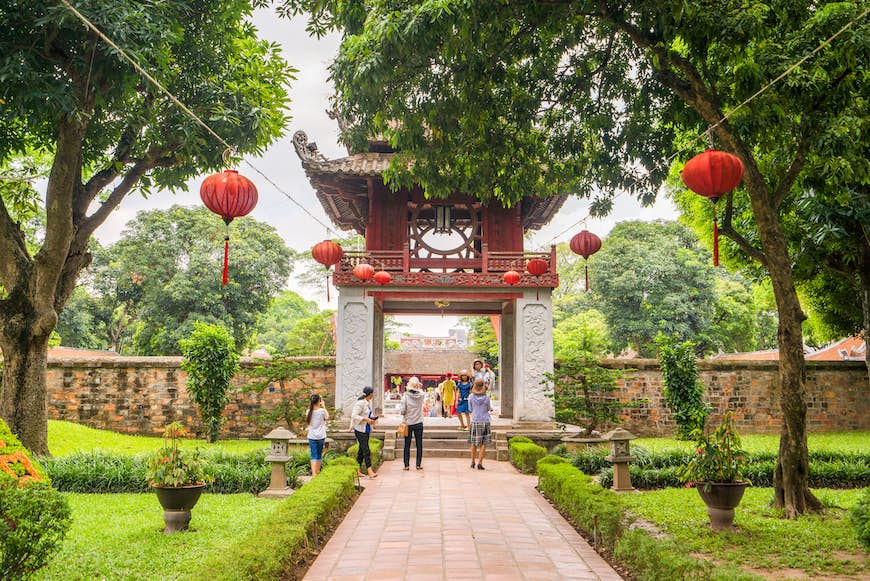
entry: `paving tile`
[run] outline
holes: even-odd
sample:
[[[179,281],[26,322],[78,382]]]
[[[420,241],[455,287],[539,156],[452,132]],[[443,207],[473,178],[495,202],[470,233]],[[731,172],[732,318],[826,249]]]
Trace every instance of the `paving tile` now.
[[[545,581],[570,578],[603,581],[617,581],[622,579],[571,527],[535,489],[536,479],[519,473],[506,462],[489,462],[486,472],[470,471],[463,459],[429,459],[422,473],[405,473],[400,462],[389,462],[382,465],[379,479],[362,481],[365,489],[350,512],[338,528],[306,575],[305,581],[349,580],[372,581],[453,581]]]

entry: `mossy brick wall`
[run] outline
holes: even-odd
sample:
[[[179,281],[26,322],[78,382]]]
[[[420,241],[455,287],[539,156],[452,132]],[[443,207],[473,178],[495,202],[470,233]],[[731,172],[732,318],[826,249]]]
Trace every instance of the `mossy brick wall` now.
[[[187,374],[180,369],[181,357],[49,357],[47,373],[48,418],[69,421],[98,428],[133,434],[160,435],[167,424],[177,420],[197,431],[202,430],[195,407],[185,387]],[[260,438],[271,429],[258,425],[255,416],[263,409],[273,408],[279,399],[279,389],[271,386],[262,392],[243,392],[236,388],[223,416],[227,419],[221,433],[221,437]],[[312,366],[305,370],[305,382],[311,385],[325,387],[329,393],[334,393],[335,379],[334,359],[300,358],[298,360],[312,362]],[[249,379],[239,374],[232,383],[239,389]],[[241,367],[251,367],[251,360],[243,359]],[[325,361],[329,364],[325,367],[313,364]]]
[[[780,399],[778,392],[778,369],[776,361],[743,361],[708,360],[699,362],[700,379],[706,387],[705,400],[713,410],[710,420],[714,425],[721,420],[726,411],[732,411],[740,433],[778,433],[781,425]],[[812,432],[870,430],[870,384],[867,377],[867,368],[863,362],[824,362],[808,361],[807,366],[807,383],[808,429]],[[609,360],[604,366],[634,370],[627,373],[620,382],[619,399],[625,402],[639,402],[638,407],[625,410],[623,417],[623,427],[635,434],[643,436],[672,436],[677,429],[664,400],[662,375],[657,360]]]

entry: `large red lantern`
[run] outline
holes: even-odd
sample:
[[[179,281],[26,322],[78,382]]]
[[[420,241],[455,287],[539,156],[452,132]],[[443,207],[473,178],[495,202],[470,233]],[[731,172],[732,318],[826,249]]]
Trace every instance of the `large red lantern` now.
[[[509,270],[503,274],[503,278],[504,282],[512,286],[518,283],[521,279],[521,275],[517,271],[513,270]]]
[[[311,253],[314,260],[323,265],[328,272],[329,268],[339,263],[344,254],[343,248],[338,244],[331,240],[326,239],[320,242],[312,248]],[[328,274],[327,275],[326,287],[327,289],[327,301],[330,301]]]
[[[573,253],[582,256],[586,262],[589,257],[600,250],[602,243],[601,239],[596,235],[586,230],[584,230],[572,237],[569,245]],[[585,284],[586,292],[589,292],[588,262],[584,265],[585,269]]]
[[[353,273],[357,278],[361,280],[366,281],[372,278],[375,272],[374,268],[370,264],[364,263],[359,263],[353,268]]]
[[[383,286],[387,284],[391,281],[392,277],[388,272],[382,270],[377,272],[373,275],[374,281]]]
[[[203,182],[200,189],[200,195],[203,202],[208,209],[222,218],[228,227],[233,218],[244,216],[250,213],[256,205],[258,200],[258,193],[255,185],[248,179],[241,175],[235,170],[226,170],[220,173],[208,176]],[[222,277],[222,285],[228,285],[229,232],[227,227],[225,238],[224,259]]]
[[[683,182],[689,189],[698,194],[709,198],[714,203],[713,258],[714,267],[719,265],[718,248],[718,226],[715,205],[719,198],[734,189],[742,180],[744,173],[744,166],[740,159],[735,155],[717,150],[711,148],[689,160],[686,164],[681,175]]]
[[[526,269],[531,275],[535,277],[537,282],[539,282],[539,277],[541,276],[549,270],[549,264],[544,260],[540,258],[531,258],[526,264]],[[539,299],[539,288],[536,288],[536,299]]]

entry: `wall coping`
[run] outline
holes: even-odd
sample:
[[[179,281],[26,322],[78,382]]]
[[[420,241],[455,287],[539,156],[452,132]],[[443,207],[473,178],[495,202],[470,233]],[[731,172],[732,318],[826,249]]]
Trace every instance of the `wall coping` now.
[[[776,360],[739,360],[717,359],[699,359],[697,362],[699,371],[763,370],[778,370],[780,363]],[[641,371],[648,370],[660,370],[658,359],[606,359],[601,361],[603,367],[618,369],[625,369]],[[817,361],[811,360],[806,362],[807,371],[820,370],[843,370],[865,368],[866,364],[862,361]]]
[[[124,367],[133,368],[173,368],[180,369],[183,358],[179,356],[49,356],[47,361],[49,366],[58,367],[76,367],[119,368]],[[309,356],[307,357],[291,357],[284,359],[288,361],[306,363],[323,362],[335,366],[335,357],[327,356]],[[241,367],[250,367],[274,361],[270,359],[243,357],[240,361]]]

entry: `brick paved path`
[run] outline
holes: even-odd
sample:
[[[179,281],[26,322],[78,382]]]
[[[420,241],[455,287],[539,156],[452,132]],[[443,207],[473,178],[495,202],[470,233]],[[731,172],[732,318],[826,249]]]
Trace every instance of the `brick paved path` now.
[[[305,581],[338,580],[522,580],[541,581],[563,579],[614,581],[622,579],[547,502],[535,489],[536,478],[520,474],[507,462],[489,462],[485,471],[470,470],[470,460],[424,459],[424,471],[403,471],[401,462],[395,461],[384,463],[376,480],[364,479],[365,490],[308,572]]]

